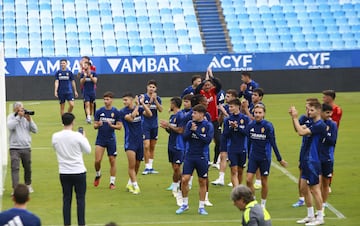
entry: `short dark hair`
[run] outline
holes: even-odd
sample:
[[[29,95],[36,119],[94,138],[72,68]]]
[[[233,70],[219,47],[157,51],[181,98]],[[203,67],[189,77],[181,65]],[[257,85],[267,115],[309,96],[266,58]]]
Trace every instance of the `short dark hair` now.
[[[244,185],[240,184],[234,188],[233,189],[231,193],[231,199],[234,201],[240,200],[242,198],[246,204],[249,203],[254,200],[254,197],[252,193],[251,189]]]
[[[193,75],[192,78],[191,82],[193,83],[194,81],[200,78],[201,80],[201,76],[199,75]]]
[[[321,104],[318,100],[316,101],[309,102],[309,106],[314,107],[317,109],[322,109],[322,105]]]
[[[336,94],[334,90],[324,90],[322,93],[327,96],[329,96],[333,99],[335,100],[336,96]]]
[[[226,94],[230,94],[235,97],[239,96],[238,95],[238,92],[234,89],[228,89],[226,92]]]
[[[29,190],[27,186],[28,185],[22,184],[18,184],[14,189],[13,198],[14,196],[14,201],[19,204],[25,204],[29,199]]]
[[[59,61],[62,62],[64,61],[67,62],[67,59],[64,58]]]
[[[251,73],[247,71],[243,71],[241,74],[241,75],[246,76],[250,78],[251,78]]]
[[[208,111],[207,110],[204,105],[200,104],[198,104],[191,109],[194,111],[199,112],[204,114]]]
[[[129,97],[133,98],[136,96],[132,95],[134,94],[130,92],[126,92],[122,95],[123,99],[125,97]]]
[[[110,91],[108,91],[104,93],[103,97],[115,98],[114,97],[114,93]]]
[[[62,122],[64,126],[68,126],[69,125],[73,122],[75,118],[74,114],[70,113],[71,112],[67,112],[63,114],[62,117]]]
[[[260,97],[263,97],[264,95],[264,90],[261,88],[255,88],[253,91],[253,93],[257,93]]]
[[[228,105],[234,105],[241,106],[241,103],[239,99],[237,98],[235,99],[234,99],[228,102]]]
[[[195,95],[191,94],[187,94],[185,95],[184,95],[182,99],[184,100],[188,100],[191,101],[191,98]]]
[[[182,103],[182,101],[180,97],[172,97],[170,101],[172,102],[170,103],[174,103],[177,108],[180,108]]]
[[[152,79],[153,80],[149,80],[147,84],[148,85],[153,85],[157,87],[157,82],[156,81]]]
[[[333,111],[333,109],[331,105],[323,103],[322,106],[322,111],[324,112],[329,111]]]
[[[86,60],[90,61],[90,57],[88,56],[83,56],[81,57],[86,59]]]
[[[201,100],[201,99],[206,98],[201,94],[195,94],[197,95],[193,95],[191,99],[191,106],[193,107],[199,104]]]

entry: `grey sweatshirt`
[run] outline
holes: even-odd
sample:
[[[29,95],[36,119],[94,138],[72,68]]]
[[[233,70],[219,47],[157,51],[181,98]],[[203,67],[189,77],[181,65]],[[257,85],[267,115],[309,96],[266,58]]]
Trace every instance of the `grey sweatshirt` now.
[[[38,129],[37,126],[33,120],[29,121],[24,117],[17,116],[13,113],[8,116],[7,121],[7,126],[9,130],[9,148],[12,149],[12,148],[19,149],[31,148],[31,132],[36,133],[37,133]]]

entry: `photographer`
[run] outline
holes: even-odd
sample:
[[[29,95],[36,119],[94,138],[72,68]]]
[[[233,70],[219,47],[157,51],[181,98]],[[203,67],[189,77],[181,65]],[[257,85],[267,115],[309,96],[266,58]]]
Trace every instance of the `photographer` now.
[[[15,102],[13,105],[13,113],[10,114],[7,119],[7,126],[9,130],[9,143],[11,163],[12,181],[12,185],[13,189],[18,185],[19,181],[19,177],[20,159],[24,168],[24,176],[25,184],[28,186],[29,192],[33,192],[31,185],[31,132],[36,134],[38,130],[37,126],[30,116],[34,114],[34,111],[29,111],[25,110],[21,102]]]

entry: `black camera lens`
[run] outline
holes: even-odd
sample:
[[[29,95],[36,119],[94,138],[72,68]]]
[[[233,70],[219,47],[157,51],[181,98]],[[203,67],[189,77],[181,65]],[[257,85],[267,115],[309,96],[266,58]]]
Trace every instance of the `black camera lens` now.
[[[24,110],[24,114],[30,115],[34,115],[36,113],[34,111],[28,110]]]

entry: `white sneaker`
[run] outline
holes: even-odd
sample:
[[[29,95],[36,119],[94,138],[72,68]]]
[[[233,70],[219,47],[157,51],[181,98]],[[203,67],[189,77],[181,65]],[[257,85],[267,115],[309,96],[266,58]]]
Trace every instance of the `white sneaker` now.
[[[305,224],[305,226],[310,226],[323,225],[324,224],[324,220],[322,219],[316,219],[310,222]]]
[[[34,191],[31,185],[27,185],[29,192],[29,193],[33,193]]]
[[[296,223],[301,224],[305,224],[313,221],[316,219],[313,217],[306,217],[302,219],[296,221]]]
[[[216,180],[211,182],[211,184],[216,185],[224,186],[224,181],[219,179],[220,178],[216,179]]]
[[[210,165],[214,168],[217,168],[219,171],[220,167],[220,164],[214,163]]]
[[[205,206],[209,206],[210,207],[214,205],[209,201],[209,200],[205,200]]]
[[[178,194],[178,192],[176,191],[172,191],[173,197],[175,197],[176,198]]]
[[[232,187],[233,187],[232,181],[231,183],[230,181],[227,185],[227,186]]]

